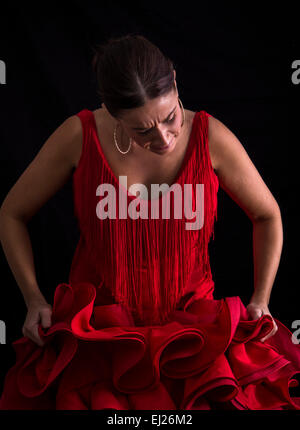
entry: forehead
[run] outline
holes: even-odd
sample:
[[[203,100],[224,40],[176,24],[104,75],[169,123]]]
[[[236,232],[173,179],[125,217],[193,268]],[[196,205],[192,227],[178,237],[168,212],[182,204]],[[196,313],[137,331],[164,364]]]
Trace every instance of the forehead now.
[[[127,126],[136,129],[143,129],[153,127],[157,123],[165,121],[174,111],[177,105],[177,96],[172,94],[172,96],[166,96],[157,98],[152,100],[148,100],[142,107],[127,110],[122,116],[123,121],[125,122]]]

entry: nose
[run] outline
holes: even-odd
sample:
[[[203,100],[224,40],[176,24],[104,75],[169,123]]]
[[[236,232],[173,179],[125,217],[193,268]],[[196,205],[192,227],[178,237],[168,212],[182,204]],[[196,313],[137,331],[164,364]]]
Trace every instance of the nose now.
[[[172,139],[172,136],[169,132],[158,129],[157,130],[157,138],[154,140],[153,145],[155,147],[163,147],[169,145]]]

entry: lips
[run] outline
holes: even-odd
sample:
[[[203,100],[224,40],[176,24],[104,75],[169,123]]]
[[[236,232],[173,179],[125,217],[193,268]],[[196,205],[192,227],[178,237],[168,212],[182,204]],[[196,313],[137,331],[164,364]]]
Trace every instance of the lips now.
[[[154,150],[163,150],[169,147],[169,145],[165,145],[167,146],[157,147],[153,147]]]
[[[156,147],[152,147],[153,150],[157,150],[160,151],[164,150],[168,148],[172,145],[173,141],[173,139],[172,139],[169,144],[169,145],[162,146]]]

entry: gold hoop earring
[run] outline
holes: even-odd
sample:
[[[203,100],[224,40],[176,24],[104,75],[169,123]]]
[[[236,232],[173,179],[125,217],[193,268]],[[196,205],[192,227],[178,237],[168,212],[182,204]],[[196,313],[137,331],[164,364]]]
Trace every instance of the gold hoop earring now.
[[[181,127],[182,127],[185,121],[185,114],[183,106],[181,101],[179,97],[178,96],[178,101],[179,101],[182,112],[183,122],[182,120]]]
[[[120,153],[125,154],[126,154],[130,151],[132,143],[131,137],[130,140],[129,146],[128,149],[126,151],[122,151],[119,147],[118,142],[117,144],[116,132],[118,124],[119,123],[117,123],[114,130],[114,141],[116,146]]]

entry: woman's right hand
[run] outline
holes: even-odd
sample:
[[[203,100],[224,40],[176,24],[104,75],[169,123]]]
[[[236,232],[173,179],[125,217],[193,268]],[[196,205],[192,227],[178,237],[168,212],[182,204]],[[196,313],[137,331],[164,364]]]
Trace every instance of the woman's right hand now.
[[[38,327],[41,322],[43,328],[49,328],[51,325],[52,305],[48,304],[46,300],[42,298],[32,298],[27,304],[28,312],[22,330],[23,335],[29,338],[40,346],[44,346],[44,343],[40,337],[38,331]]]

